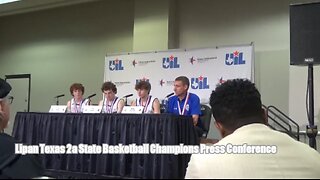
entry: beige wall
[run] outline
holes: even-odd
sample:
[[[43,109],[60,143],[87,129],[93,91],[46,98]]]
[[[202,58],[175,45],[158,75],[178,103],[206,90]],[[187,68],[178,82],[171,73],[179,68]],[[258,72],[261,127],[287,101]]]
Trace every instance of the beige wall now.
[[[289,66],[289,4],[295,2],[306,2],[306,0],[295,1],[283,0],[193,0],[162,1],[154,0],[149,2],[147,8],[144,0],[107,0],[18,15],[9,16],[0,18],[0,77],[9,74],[32,73],[31,111],[47,111],[49,107],[54,101],[53,96],[62,93],[68,93],[69,85],[75,81],[82,82],[86,87],[87,94],[98,93],[103,79],[104,56],[108,53],[113,53],[137,51],[162,50],[168,47],[173,48],[188,48],[211,47],[222,45],[232,45],[254,43],[255,49],[255,82],[262,95],[264,105],[275,105],[301,124],[306,122],[305,102],[306,68]],[[319,69],[315,68],[316,117],[318,118],[319,84]],[[102,96],[96,96],[92,101],[96,101]],[[143,37],[145,33],[149,33],[149,38]],[[61,100],[62,103],[66,102],[69,97]]]
[[[169,43],[169,12],[170,0],[163,0],[159,1],[149,0],[137,0],[134,7],[135,11],[134,18],[134,23],[133,46],[133,52],[149,51],[160,50],[167,50]]]
[[[288,1],[270,0],[271,1],[255,0],[218,0],[214,1],[210,0],[201,0],[197,1],[191,0],[180,0],[178,5],[179,9],[179,26],[180,32],[179,37],[180,43],[179,48],[212,47],[223,45],[233,45],[254,43],[255,53],[255,59],[254,76],[255,82],[262,96],[262,102],[266,105],[274,105],[286,113],[288,113],[289,91],[289,18],[288,10],[289,10]],[[211,136],[217,137],[217,133],[211,132]]]
[[[66,103],[67,100],[71,98],[68,89],[73,82],[79,82],[83,83],[86,89],[86,95],[99,92],[99,96],[93,98],[92,100],[96,102],[101,98],[100,93],[100,87],[103,81],[104,73],[104,58],[107,53],[122,52],[127,52],[132,51],[133,31],[133,8],[134,2],[130,0],[109,0],[48,10],[0,18],[0,37],[1,41],[0,46],[0,76],[2,77],[6,74],[13,74],[30,73],[32,76],[31,111],[48,111],[51,104],[55,102],[53,98],[54,95],[66,93],[67,97],[61,98],[61,103]]]

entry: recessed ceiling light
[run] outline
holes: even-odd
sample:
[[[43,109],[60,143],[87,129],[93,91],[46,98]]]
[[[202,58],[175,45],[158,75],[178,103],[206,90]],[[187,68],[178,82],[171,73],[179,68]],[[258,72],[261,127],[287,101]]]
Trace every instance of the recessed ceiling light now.
[[[3,4],[14,2],[18,1],[20,0],[0,0],[0,5]]]

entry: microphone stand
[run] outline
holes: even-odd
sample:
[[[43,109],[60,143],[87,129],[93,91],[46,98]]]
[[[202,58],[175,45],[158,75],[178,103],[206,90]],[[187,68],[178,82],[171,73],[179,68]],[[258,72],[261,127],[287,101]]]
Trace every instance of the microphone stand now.
[[[100,113],[103,113],[104,112],[105,98],[104,94],[101,96],[103,96],[102,103],[102,105]]]
[[[127,98],[133,96],[133,94],[130,94],[123,97],[124,99],[125,97],[125,106],[129,106],[128,103]]]
[[[125,97],[125,106],[128,106],[128,103],[127,98],[129,97]]]
[[[59,97],[56,97],[56,105],[59,105]]]
[[[309,104],[309,110],[308,119],[309,123],[306,127],[306,133],[309,138],[309,146],[315,149],[316,151],[317,147],[316,142],[316,137],[318,132],[317,125],[314,124],[314,88],[313,69],[313,65],[314,64],[310,63],[308,65],[308,80]]]
[[[162,100],[161,105],[162,107],[160,109],[161,113],[167,113],[168,111],[168,101],[169,97],[170,97],[175,93],[172,93],[168,95]]]
[[[60,97],[64,97],[66,95],[62,94],[54,97],[55,99],[56,97],[56,105],[59,105],[59,99]]]

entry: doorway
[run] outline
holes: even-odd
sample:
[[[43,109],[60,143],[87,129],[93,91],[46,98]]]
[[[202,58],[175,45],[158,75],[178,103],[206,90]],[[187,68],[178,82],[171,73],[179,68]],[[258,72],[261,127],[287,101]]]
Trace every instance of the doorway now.
[[[15,117],[17,112],[29,112],[30,110],[30,101],[31,81],[31,74],[17,74],[13,75],[5,75],[5,79],[12,87],[12,89],[9,95],[14,97],[13,103],[11,104],[10,115],[10,120],[8,124],[8,126],[5,130],[5,133],[10,134],[12,134],[13,124],[14,126]]]

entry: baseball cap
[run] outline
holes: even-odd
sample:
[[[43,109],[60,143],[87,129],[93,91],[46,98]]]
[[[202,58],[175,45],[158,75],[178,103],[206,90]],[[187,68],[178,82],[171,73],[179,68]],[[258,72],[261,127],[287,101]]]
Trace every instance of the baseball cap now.
[[[0,99],[6,97],[10,92],[12,88],[9,83],[8,83],[4,80],[0,78]]]

